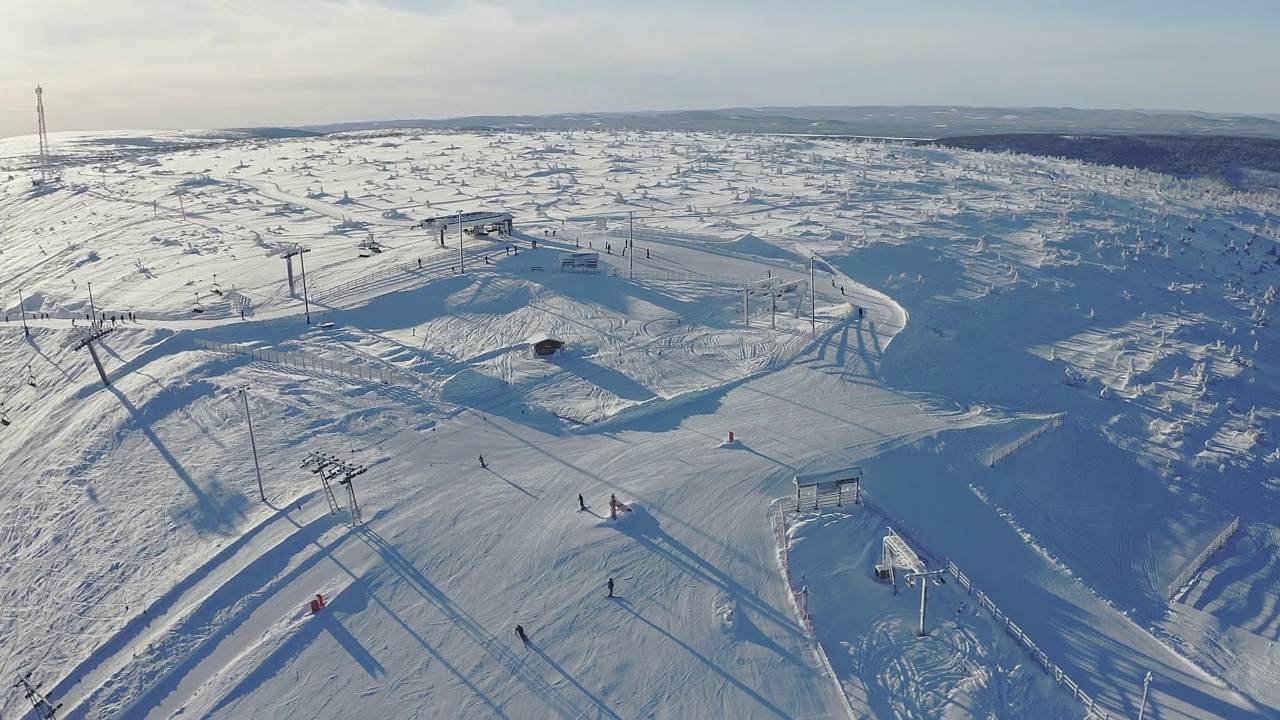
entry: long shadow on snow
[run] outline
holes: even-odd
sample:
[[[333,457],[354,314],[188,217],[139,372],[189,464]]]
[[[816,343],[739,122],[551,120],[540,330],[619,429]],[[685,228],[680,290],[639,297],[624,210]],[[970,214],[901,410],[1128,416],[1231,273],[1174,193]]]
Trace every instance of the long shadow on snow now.
[[[688,644],[655,623],[646,618],[631,607],[629,603],[619,603],[626,611],[645,624],[685,650],[728,683],[750,697],[774,715],[780,718],[790,718],[791,715],[787,713],[705,656]]]
[[[433,605],[459,630],[552,708],[561,717],[579,717],[585,715],[578,705],[556,688],[548,684],[524,662],[506,643],[499,640],[439,588],[430,582],[422,572],[394,546],[366,524],[355,529],[355,534],[376,551],[388,568],[398,574],[408,586]],[[495,715],[503,716],[499,709],[455,668],[447,663],[439,653],[432,648],[433,654],[488,703]],[[588,698],[600,706],[600,701],[584,690]],[[407,631],[418,637],[400,621]],[[428,647],[425,642],[419,638],[420,643]],[[390,611],[379,601],[384,610]]]
[[[248,502],[244,495],[226,490],[222,484],[215,479],[211,480],[211,487],[207,490],[199,485],[153,431],[147,418],[114,386],[107,386],[109,390],[131,414],[137,426],[152,443],[174,472],[195,496],[196,504],[188,514],[193,528],[200,532],[217,532],[224,533],[234,528],[236,522],[244,513]]]
[[[241,680],[208,712],[213,715],[247,696],[285,668],[288,660],[298,657],[310,644],[326,631],[349,653],[354,661],[373,679],[385,674],[385,669],[376,659],[342,623],[339,614],[352,615],[364,607],[358,601],[369,596],[360,594],[362,589],[349,585],[328,602],[324,611],[305,619],[287,640],[262,660],[252,672]]]
[[[275,513],[223,548],[195,571],[186,576],[148,606],[145,613],[138,613],[106,642],[98,647],[90,656],[81,662],[54,687],[50,695],[58,697],[66,697],[70,688],[112,656],[123,651],[132,639],[136,637],[154,621],[173,611],[175,603],[188,591],[252,542],[263,530],[279,519],[287,519],[288,508],[294,505],[290,501],[284,510],[277,509]],[[304,502],[315,496],[314,491],[300,497],[296,502]]]
[[[186,656],[173,666],[163,670],[150,686],[136,696],[123,717],[138,717],[162,703],[179,686],[186,675],[192,670],[223,640],[228,637],[271,595],[274,588],[284,587],[329,554],[329,549],[350,538],[346,533],[294,567],[284,576],[279,575],[306,546],[315,545],[323,534],[335,524],[336,518],[330,515],[322,515],[261,555],[224,582],[201,600],[197,609],[168,631],[169,638],[201,638]],[[133,688],[126,685],[117,685],[112,688],[113,694],[128,694]],[[265,587],[260,580],[264,576],[274,578]],[[224,614],[227,609],[235,609],[234,614]],[[254,589],[262,589],[256,595]]]
[[[613,369],[599,365],[586,358],[575,356],[555,356],[551,361],[562,369],[622,399],[643,402],[657,397],[652,391],[624,374]]]
[[[624,518],[610,526],[631,537],[644,548],[666,559],[678,568],[692,576],[722,590],[735,600],[773,622],[793,636],[802,636],[803,633],[789,612],[780,611],[662,530],[658,520],[638,506]]]
[[[597,713],[602,713],[606,716],[617,720],[621,720],[621,716],[608,707],[606,703],[593,694],[545,653],[534,641],[528,643],[529,648],[596,705]]]
[[[1168,702],[1160,700],[1160,694],[1178,699],[1203,717],[1224,718],[1241,717],[1242,709],[1191,685],[1227,685],[1222,694],[1234,693],[1246,704],[1248,717],[1277,717],[1273,712],[1268,714],[1255,702],[1229,685],[1205,678],[1202,671],[1171,650],[1166,650],[1158,659],[1124,644],[1122,639],[1109,637],[1085,621],[1086,613],[1038,585],[1029,582],[1024,588],[1026,599],[1021,605],[1040,609],[1039,614],[1028,613],[1017,621],[1028,636],[1038,640],[1041,648],[1073,678],[1084,683],[1084,688],[1101,705],[1117,711],[1120,717],[1136,717],[1138,713],[1137,700],[1142,694],[1142,679],[1149,670],[1156,677],[1151,686],[1154,701],[1148,704],[1148,715],[1158,718],[1167,716],[1158,709]]]

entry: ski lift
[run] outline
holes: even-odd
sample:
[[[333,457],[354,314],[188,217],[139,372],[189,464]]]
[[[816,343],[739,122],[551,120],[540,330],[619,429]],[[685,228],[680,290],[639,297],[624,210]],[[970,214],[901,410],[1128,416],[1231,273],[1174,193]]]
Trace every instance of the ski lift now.
[[[216,273],[213,276],[213,282],[211,288],[211,292],[216,295],[222,295],[222,290],[219,284],[216,279]]]
[[[367,245],[361,244],[358,249],[359,257],[366,258],[370,257],[371,253]]]
[[[195,293],[196,300],[193,308],[192,309],[193,313],[199,314],[204,312],[204,306],[200,303],[198,293]]]
[[[27,366],[28,374],[26,381],[29,386],[33,387],[37,387],[37,380],[35,376],[30,362]]]

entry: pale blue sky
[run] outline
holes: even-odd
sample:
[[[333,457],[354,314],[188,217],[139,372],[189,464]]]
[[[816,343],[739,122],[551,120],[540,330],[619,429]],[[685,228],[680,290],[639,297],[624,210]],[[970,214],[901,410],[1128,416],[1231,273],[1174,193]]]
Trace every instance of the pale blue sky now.
[[[737,106],[929,104],[1171,109],[1280,114],[1280,0],[877,0],[769,0],[514,0],[425,2],[417,0],[0,0],[0,137],[35,132],[34,86],[43,84],[50,131],[299,125],[358,120],[587,111],[693,109]]]

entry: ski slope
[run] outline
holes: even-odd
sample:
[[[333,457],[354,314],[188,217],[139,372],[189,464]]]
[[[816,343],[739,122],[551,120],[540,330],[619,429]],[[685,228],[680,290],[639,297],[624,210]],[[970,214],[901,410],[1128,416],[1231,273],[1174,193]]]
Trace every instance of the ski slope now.
[[[1277,717],[1275,461],[1276,385],[1269,323],[1280,225],[1274,196],[1234,193],[1208,183],[1054,160],[906,147],[897,143],[668,133],[364,133],[272,141],[219,132],[55,135],[60,184],[34,191],[26,171],[33,138],[0,141],[0,248],[2,401],[0,515],[0,672],[30,674],[66,718],[346,717],[374,712],[391,717],[1083,717],[1089,712],[954,581],[931,590],[927,636],[917,638],[918,595],[872,578],[886,522],[909,531],[921,554],[954,563],[1091,698],[1095,717],[1136,717],[1148,671],[1151,718]],[[880,516],[862,506],[794,511],[794,474],[856,466]],[[311,452],[331,453],[368,469],[352,481],[365,522],[352,526],[347,488],[337,487],[337,515],[302,461]],[[416,220],[477,209],[513,212],[515,235],[433,235]],[[1170,602],[1168,584],[1236,516],[1242,528]],[[81,340],[92,308],[110,331],[93,345],[112,384],[104,387]],[[992,453],[1059,415],[1061,425],[992,466]],[[559,272],[561,252],[599,252],[600,273]],[[526,341],[542,333],[566,342],[560,355],[533,357]],[[0,696],[0,717],[26,717],[31,705],[17,691]],[[251,415],[266,502],[260,500],[245,412]],[[772,507],[786,508],[783,555],[771,525]],[[615,521],[607,516],[611,493],[634,509]],[[313,616],[306,603],[319,592],[329,605]],[[810,621],[793,603],[807,587]],[[357,252],[372,237],[383,252]]]

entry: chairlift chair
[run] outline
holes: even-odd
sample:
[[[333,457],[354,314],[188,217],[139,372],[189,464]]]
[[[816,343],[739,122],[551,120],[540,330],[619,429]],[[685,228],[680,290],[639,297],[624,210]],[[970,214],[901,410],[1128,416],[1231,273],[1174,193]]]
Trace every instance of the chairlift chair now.
[[[4,406],[4,403],[0,403],[0,426],[6,426],[10,425],[10,419],[8,418],[7,411]]]
[[[33,387],[37,387],[37,381],[30,363],[28,363],[27,370],[28,370],[28,374],[26,382],[29,386]]]
[[[199,314],[204,312],[204,306],[200,303],[198,293],[195,293],[196,299],[194,307],[192,309],[193,313]]]
[[[359,246],[358,251],[359,257],[366,258],[371,256],[371,253],[367,245],[363,244]]]

